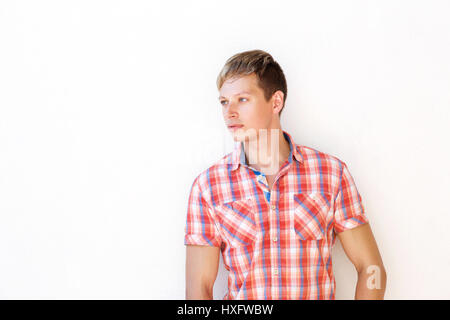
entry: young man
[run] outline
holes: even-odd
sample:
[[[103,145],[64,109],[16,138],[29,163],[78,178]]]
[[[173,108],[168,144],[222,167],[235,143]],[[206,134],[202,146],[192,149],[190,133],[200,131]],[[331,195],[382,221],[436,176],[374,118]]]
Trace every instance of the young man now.
[[[220,252],[228,272],[228,291],[223,299],[335,299],[335,281],[332,268],[331,251],[337,236],[340,240],[346,254],[354,265],[358,274],[355,299],[383,299],[386,281],[386,273],[357,188],[346,164],[337,158],[309,147],[296,144],[291,135],[281,129],[280,115],[286,101],[287,87],[283,71],[270,54],[260,50],[253,50],[237,54],[228,59],[217,80],[224,120],[234,139],[237,148],[197,176],[192,185],[188,206],[184,242],[186,246],[186,299],[213,299],[213,286],[217,275]]]

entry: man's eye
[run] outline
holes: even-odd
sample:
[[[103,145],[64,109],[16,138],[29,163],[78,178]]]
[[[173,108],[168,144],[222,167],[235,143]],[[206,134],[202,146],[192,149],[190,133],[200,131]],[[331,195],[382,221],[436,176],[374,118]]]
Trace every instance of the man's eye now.
[[[224,105],[227,101],[226,100],[223,100],[219,102],[221,103],[219,104]],[[240,102],[242,99],[249,100],[247,98],[239,98]]]

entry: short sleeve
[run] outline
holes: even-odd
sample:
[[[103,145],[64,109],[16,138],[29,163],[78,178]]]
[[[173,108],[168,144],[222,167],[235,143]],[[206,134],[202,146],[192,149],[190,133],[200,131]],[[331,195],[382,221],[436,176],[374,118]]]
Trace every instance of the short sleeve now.
[[[214,221],[212,213],[212,206],[207,202],[202,193],[197,178],[193,184],[190,192],[186,219],[184,243],[186,245],[195,245],[216,246],[220,248],[222,241]]]
[[[338,193],[335,200],[334,225],[335,232],[338,233],[348,230],[369,222],[365,213],[365,209],[353,178],[348,169],[347,165],[342,161],[342,171]]]

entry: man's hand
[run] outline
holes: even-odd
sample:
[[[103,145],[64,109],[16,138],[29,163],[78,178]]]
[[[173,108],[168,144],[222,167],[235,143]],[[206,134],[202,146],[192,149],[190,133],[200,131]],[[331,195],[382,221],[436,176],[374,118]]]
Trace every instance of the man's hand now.
[[[342,232],[337,234],[338,237],[347,256],[354,265],[358,273],[358,280],[355,295],[356,300],[366,299],[371,300],[383,300],[386,286],[386,272],[383,265],[382,259],[370,227],[368,223]]]
[[[220,257],[220,247],[207,246],[187,245],[186,248],[186,300],[213,300],[213,287],[217,276]]]

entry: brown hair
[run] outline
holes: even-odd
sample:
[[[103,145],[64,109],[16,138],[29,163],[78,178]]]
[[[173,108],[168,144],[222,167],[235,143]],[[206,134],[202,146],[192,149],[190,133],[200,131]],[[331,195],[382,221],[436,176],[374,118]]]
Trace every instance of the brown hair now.
[[[230,78],[237,76],[243,76],[255,73],[258,81],[258,86],[263,90],[266,101],[269,101],[272,96],[276,91],[281,90],[284,94],[283,107],[280,111],[279,116],[284,108],[284,107],[287,96],[287,85],[284,73],[281,67],[273,58],[270,54],[262,50],[251,50],[235,54],[227,60],[224,66],[218,75],[216,83],[219,91],[224,82]]]

